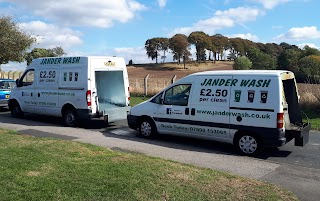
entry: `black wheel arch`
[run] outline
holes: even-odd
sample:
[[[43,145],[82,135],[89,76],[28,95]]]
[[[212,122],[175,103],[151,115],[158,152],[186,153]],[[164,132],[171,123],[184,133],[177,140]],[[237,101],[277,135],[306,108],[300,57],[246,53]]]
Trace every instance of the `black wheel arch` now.
[[[9,110],[11,110],[13,105],[16,104],[20,104],[19,105],[21,109],[20,103],[17,101],[19,100],[14,99],[10,99],[8,103]]]
[[[71,104],[69,103],[65,104],[61,109],[61,116],[63,116],[65,111],[68,110],[72,110],[76,111],[75,107]]]

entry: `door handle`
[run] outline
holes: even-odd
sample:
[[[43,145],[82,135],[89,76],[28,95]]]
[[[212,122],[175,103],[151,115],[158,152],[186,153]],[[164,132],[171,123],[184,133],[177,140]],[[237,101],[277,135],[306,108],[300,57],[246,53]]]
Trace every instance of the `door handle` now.
[[[185,108],[185,115],[189,115],[189,108]]]
[[[195,108],[192,108],[191,111],[191,115],[195,115]]]

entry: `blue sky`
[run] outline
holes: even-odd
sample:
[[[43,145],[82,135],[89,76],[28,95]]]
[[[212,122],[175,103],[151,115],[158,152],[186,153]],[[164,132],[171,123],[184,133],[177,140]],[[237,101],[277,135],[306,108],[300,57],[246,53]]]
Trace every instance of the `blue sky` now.
[[[258,42],[267,43],[271,42],[278,43],[285,42],[303,47],[307,45],[320,49],[320,0],[189,0],[185,1],[179,0],[72,0],[0,0],[0,14],[13,17],[22,29],[37,38],[37,44],[32,47],[50,48],[61,46],[69,56],[101,55],[118,56],[124,57],[127,61],[132,59],[134,63],[155,63],[147,57],[144,46],[146,40],[155,37],[171,37],[177,33],[189,34],[194,31],[202,31],[210,35],[219,34],[229,37],[239,37]],[[26,63],[10,63],[1,66],[3,70],[24,70]],[[167,61],[172,59],[169,53]]]

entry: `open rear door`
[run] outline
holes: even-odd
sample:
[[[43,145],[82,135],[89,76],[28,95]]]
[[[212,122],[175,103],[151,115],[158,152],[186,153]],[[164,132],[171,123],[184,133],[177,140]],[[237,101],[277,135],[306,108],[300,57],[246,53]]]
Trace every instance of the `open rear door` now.
[[[101,114],[107,118],[108,122],[110,122],[127,118],[127,111],[129,111],[129,108],[126,103],[126,97],[125,84],[124,80],[123,71],[112,71],[95,71],[96,89],[97,89],[96,94],[96,101],[98,109],[99,114]]]
[[[295,138],[295,146],[303,146],[309,142],[309,132],[311,129],[311,125],[308,123],[303,123],[299,102],[296,84],[294,77],[293,77],[289,79],[282,79],[283,88],[285,97],[285,101],[286,103],[284,109],[285,120],[286,126],[286,135],[287,141],[289,141],[294,138]]]

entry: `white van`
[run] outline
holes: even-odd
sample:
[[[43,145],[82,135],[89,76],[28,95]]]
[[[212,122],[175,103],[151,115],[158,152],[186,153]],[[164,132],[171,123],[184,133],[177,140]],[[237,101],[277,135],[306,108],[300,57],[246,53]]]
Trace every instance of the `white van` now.
[[[145,137],[149,137],[155,134],[169,134],[182,135],[215,140],[222,142],[233,144],[244,154],[249,155],[256,155],[265,147],[280,147],[294,138],[296,146],[304,146],[309,140],[309,131],[311,127],[309,123],[303,123],[299,106],[298,94],[294,74],[288,71],[245,70],[241,71],[230,70],[228,71],[209,71],[192,74],[181,79],[150,99],[138,105],[132,107],[127,119],[130,128],[139,130],[141,135]]]
[[[66,126],[76,126],[81,119],[99,118],[103,116],[107,123],[123,119],[126,119],[130,106],[129,84],[125,60],[118,57],[103,57],[91,56],[89,57],[61,57],[39,58],[34,60],[22,75],[20,79],[16,80],[16,87],[12,89],[9,101],[9,106],[12,116],[17,117],[21,117],[25,113],[32,113],[55,116],[63,116]]]

